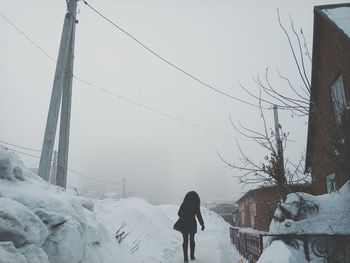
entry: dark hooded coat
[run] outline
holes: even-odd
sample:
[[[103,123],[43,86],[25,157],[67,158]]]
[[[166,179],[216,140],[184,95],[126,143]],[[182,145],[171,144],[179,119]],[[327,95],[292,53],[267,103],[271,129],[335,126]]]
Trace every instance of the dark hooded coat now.
[[[179,216],[182,222],[182,231],[180,232],[187,233],[196,233],[197,231],[197,223],[195,218],[196,216],[201,226],[205,225],[200,211],[200,203],[198,195],[194,192],[197,197],[189,195],[189,198],[187,194],[178,212],[178,216]]]

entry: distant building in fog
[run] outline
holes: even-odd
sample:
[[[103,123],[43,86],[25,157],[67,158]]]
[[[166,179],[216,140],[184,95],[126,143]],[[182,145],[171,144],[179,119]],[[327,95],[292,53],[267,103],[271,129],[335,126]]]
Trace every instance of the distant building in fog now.
[[[210,209],[210,210],[215,212],[221,216],[222,218],[233,226],[235,225],[234,219],[233,216],[235,211],[238,210],[237,205],[224,203],[225,204],[218,204],[211,208]]]

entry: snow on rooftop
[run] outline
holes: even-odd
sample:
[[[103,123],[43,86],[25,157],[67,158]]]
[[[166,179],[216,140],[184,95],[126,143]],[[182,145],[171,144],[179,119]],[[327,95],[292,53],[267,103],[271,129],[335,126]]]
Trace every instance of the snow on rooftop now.
[[[338,8],[323,9],[323,11],[328,17],[330,19],[349,37],[350,37],[350,7],[336,7]]]

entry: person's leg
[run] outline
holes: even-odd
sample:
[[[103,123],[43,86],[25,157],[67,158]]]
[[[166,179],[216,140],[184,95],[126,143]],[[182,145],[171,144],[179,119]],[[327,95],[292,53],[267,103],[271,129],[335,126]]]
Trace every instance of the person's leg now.
[[[194,260],[195,258],[194,254],[195,250],[195,241],[194,236],[195,238],[195,233],[191,233],[190,236],[190,254],[191,260]]]
[[[182,233],[183,237],[183,250],[184,258],[184,262],[188,262],[188,233]]]

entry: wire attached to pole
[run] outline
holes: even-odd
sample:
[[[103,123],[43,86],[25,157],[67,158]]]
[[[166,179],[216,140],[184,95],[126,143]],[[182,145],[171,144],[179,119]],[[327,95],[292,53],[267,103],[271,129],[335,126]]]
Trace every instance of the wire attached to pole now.
[[[220,94],[245,104],[258,108],[262,107],[254,104],[233,96],[220,90],[205,82],[201,80],[197,77],[190,73],[189,73],[175,64],[162,56],[142,42],[135,37],[124,29],[119,26],[114,22],[108,18],[92,6],[86,1],[84,0],[84,4],[86,5],[97,14],[105,20],[111,24],[119,30],[135,41],[141,46],[155,56],[170,66],[186,75],[192,79],[203,85],[208,88]],[[264,107],[263,107],[265,109],[269,109]]]

